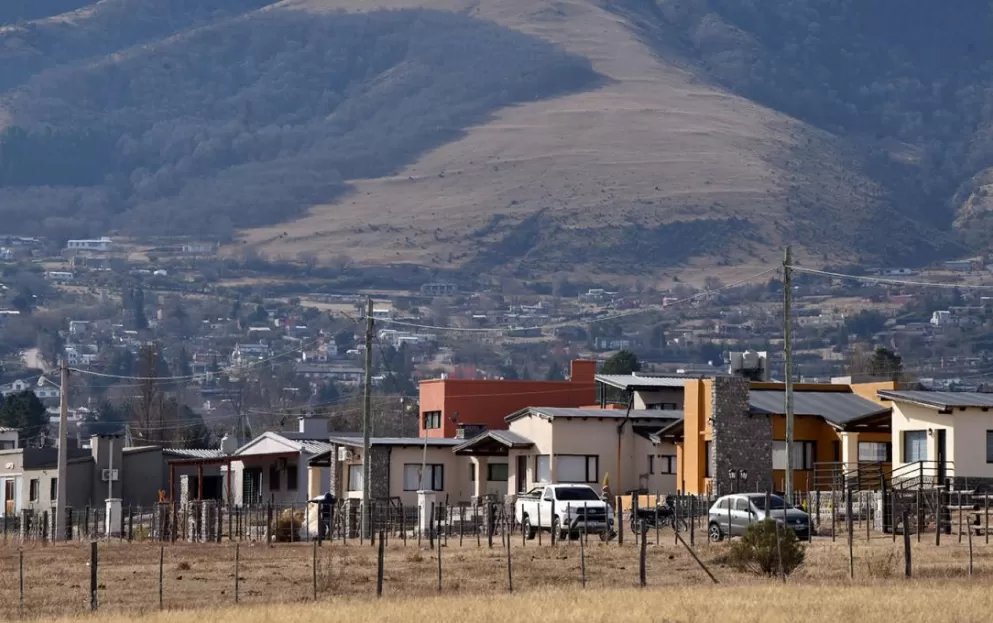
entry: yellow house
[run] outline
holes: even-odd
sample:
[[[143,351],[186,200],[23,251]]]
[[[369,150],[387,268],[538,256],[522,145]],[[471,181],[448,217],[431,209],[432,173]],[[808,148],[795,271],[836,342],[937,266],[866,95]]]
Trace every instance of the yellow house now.
[[[682,421],[659,432],[660,437],[675,443],[677,448],[678,481],[681,491],[693,494],[718,494],[735,490],[784,490],[786,464],[785,387],[782,383],[754,382],[738,377],[717,377],[686,381]],[[881,471],[888,471],[891,459],[890,406],[875,395],[880,390],[895,389],[895,382],[853,384],[794,384],[794,489],[800,491],[813,490],[822,484],[815,481],[818,468],[823,472],[856,470],[860,464],[873,463]],[[747,473],[747,480],[740,480],[741,469]]]

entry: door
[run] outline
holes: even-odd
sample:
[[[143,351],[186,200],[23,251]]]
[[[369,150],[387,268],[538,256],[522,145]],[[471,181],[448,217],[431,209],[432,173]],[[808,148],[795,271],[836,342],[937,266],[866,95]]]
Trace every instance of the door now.
[[[730,533],[733,536],[739,536],[744,534],[750,522],[750,506],[747,498],[741,497],[733,498],[731,515],[732,527]]]
[[[254,467],[256,468],[247,468],[243,470],[242,497],[242,503],[247,506],[261,504],[262,500],[262,468]]]
[[[5,516],[10,517],[16,516],[16,481],[13,479],[8,479],[4,481],[4,512]]]
[[[552,488],[546,487],[543,492],[541,500],[539,504],[539,514],[541,522],[541,526],[546,527],[551,527],[553,515],[552,514],[552,507],[554,503],[554,492]]]
[[[936,456],[938,483],[939,486],[943,486],[947,478],[946,459],[946,429],[936,429]]]
[[[527,456],[522,455],[517,457],[517,474],[516,478],[517,486],[516,492],[521,493],[527,491]]]

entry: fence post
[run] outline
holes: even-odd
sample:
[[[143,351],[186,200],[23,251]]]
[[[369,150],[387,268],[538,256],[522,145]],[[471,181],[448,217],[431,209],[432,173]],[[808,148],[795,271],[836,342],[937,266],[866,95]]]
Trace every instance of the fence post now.
[[[942,502],[943,492],[938,488],[935,489],[936,501],[935,513],[936,523],[936,532],[935,545],[940,547],[941,534],[943,527],[944,514]]]
[[[691,516],[689,532],[690,542],[691,546],[695,546],[695,527],[697,519],[697,513],[696,506],[697,498],[695,494],[689,498],[690,502],[690,514]]]
[[[438,539],[437,554],[437,591],[440,593],[442,590],[442,544],[440,539]]]
[[[909,532],[907,529],[908,519],[908,513],[905,509],[902,514],[902,519],[904,526],[903,540],[904,544],[905,570],[905,577],[910,578],[912,574],[911,543]]]
[[[318,542],[316,539],[313,543],[312,564],[312,575],[313,597],[316,602],[318,598],[317,567],[318,562],[317,555]]]
[[[435,537],[434,533],[435,531],[435,503],[431,501],[430,510],[430,515],[427,522],[428,526],[428,530],[429,542],[430,549],[434,549],[434,545]]]
[[[91,544],[90,561],[90,611],[96,611],[98,607],[98,543],[94,540]]]
[[[957,503],[959,511],[958,534],[958,542],[960,545],[962,541],[963,523],[963,515],[962,496],[962,492],[958,490],[957,495]]]
[[[621,496],[617,496],[616,500],[617,504],[617,513],[616,513],[618,529],[618,545],[623,547],[624,533],[623,525],[624,527],[623,508],[623,499]]]
[[[585,539],[580,539],[580,552],[581,558],[580,562],[581,580],[582,587],[585,588],[586,586],[586,576],[585,553]]]
[[[159,610],[164,610],[164,546],[160,546],[159,571],[159,589],[158,594],[159,606]]]
[[[985,544],[988,545],[989,543],[989,492],[984,493],[984,528]]]
[[[384,577],[384,552],[385,548],[384,535],[381,529],[378,546],[377,573],[377,585],[376,592],[377,598],[382,597]],[[315,584],[315,600],[316,598],[316,582]],[[315,583],[316,581],[316,574],[315,576]]]
[[[24,554],[23,550],[19,550],[19,612],[20,618],[24,619]]]
[[[508,533],[506,537],[506,552],[507,570],[508,588],[508,592],[513,592],[512,564],[511,551],[511,535]]]
[[[854,579],[854,564],[853,547],[854,533],[853,520],[853,509],[851,492],[850,487],[847,491],[846,500],[846,514],[848,534],[848,544],[850,563],[850,579]],[[894,535],[895,533],[895,526],[894,528]]]
[[[493,546],[494,520],[494,508],[492,500],[488,500],[486,507],[486,522],[488,541],[488,546],[491,550]],[[553,502],[553,513],[554,511],[554,500]],[[553,538],[553,545],[554,543],[554,536]]]
[[[969,576],[971,577],[973,574],[973,547],[972,532],[971,525],[968,531],[968,536],[969,558]]]
[[[640,587],[643,588],[647,586],[646,552],[647,546],[646,547],[647,526],[643,526],[641,532],[639,555],[639,577]],[[678,539],[678,530],[676,533]]]
[[[234,598],[235,603],[237,604],[239,600],[240,564],[240,543],[236,543],[235,552],[235,575]]]

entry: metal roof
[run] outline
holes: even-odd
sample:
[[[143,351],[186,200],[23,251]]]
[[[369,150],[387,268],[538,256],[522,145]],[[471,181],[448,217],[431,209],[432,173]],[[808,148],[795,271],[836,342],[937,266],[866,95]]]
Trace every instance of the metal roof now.
[[[687,380],[693,380],[699,377],[681,376],[651,376],[627,375],[598,375],[594,376],[596,381],[621,389],[682,388]]]
[[[546,407],[529,407],[528,409],[511,415],[507,419],[523,417],[525,411],[529,411],[534,414],[551,418],[586,418],[609,419],[624,419],[628,414],[631,419],[671,420],[678,419],[683,419],[684,415],[682,411],[674,410],[645,409],[639,410],[632,409],[629,413],[624,409],[572,408]]]
[[[864,417],[888,412],[891,408],[847,392],[819,391],[794,391],[794,415],[803,415],[820,417],[829,422],[842,426]],[[785,414],[785,392],[778,390],[753,390],[749,392],[750,409],[753,413],[768,414]]]
[[[218,458],[226,455],[219,449],[182,449],[166,448],[162,450],[164,454],[169,454],[186,458],[200,458],[204,459],[213,458]]]
[[[967,408],[993,408],[993,393],[973,392],[941,391],[908,390],[904,391],[896,390],[882,390],[877,393],[880,398],[897,401],[913,403],[945,409],[954,407]]]
[[[534,445],[531,440],[517,433],[507,430],[491,430],[482,433],[471,439],[465,440],[458,440],[463,442],[455,447],[454,452],[459,453],[469,449],[483,441],[491,439],[509,448],[527,448]]]
[[[370,446],[421,446],[425,445],[443,447],[452,447],[465,443],[466,439],[444,438],[404,437],[374,437],[370,439]],[[361,437],[343,436],[345,437],[331,437],[330,442],[324,450],[331,450],[330,444],[344,445],[354,447],[363,447],[363,441]]]

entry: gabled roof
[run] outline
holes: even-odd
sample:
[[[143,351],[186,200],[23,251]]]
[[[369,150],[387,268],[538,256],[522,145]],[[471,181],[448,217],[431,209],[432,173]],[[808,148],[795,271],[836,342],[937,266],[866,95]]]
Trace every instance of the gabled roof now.
[[[288,451],[306,452],[313,455],[330,450],[331,446],[327,437],[316,438],[312,435],[297,433],[267,431],[251,440],[236,450],[233,456],[252,456],[245,451],[265,440],[271,440],[286,446]]]
[[[426,445],[430,447],[452,447],[461,444],[465,440],[452,438],[396,437],[370,437],[370,446],[422,446]],[[330,438],[330,443],[339,445],[343,445],[353,447],[362,447],[364,444],[361,436],[335,436]]]
[[[603,375],[597,374],[595,378],[596,382],[605,384],[620,389],[638,391],[648,391],[669,388],[683,388],[687,380],[694,380],[700,378],[683,375],[660,376],[622,375]]]
[[[626,409],[572,408],[548,407],[526,407],[506,417],[504,421],[511,422],[529,416],[535,416],[550,420],[558,418],[567,419],[623,419],[627,416],[633,420],[668,420],[681,419],[685,416],[682,411],[672,410],[646,409],[637,410],[633,409],[628,413]]]
[[[515,432],[507,430],[489,430],[469,440],[458,440],[464,442],[453,448],[456,454],[470,453],[475,448],[481,448],[485,446],[498,446],[503,453],[511,449],[520,449],[529,448],[534,445],[531,440]]]
[[[942,409],[949,409],[954,407],[963,408],[993,408],[993,393],[944,391],[908,390],[881,390],[877,392],[879,397],[888,400],[917,404]]]
[[[793,415],[819,417],[836,426],[843,427],[862,418],[889,413],[891,408],[861,397],[853,393],[834,391],[794,391],[793,396]],[[750,412],[757,414],[772,414],[781,415],[785,413],[785,391],[775,390],[750,390],[749,395]]]

